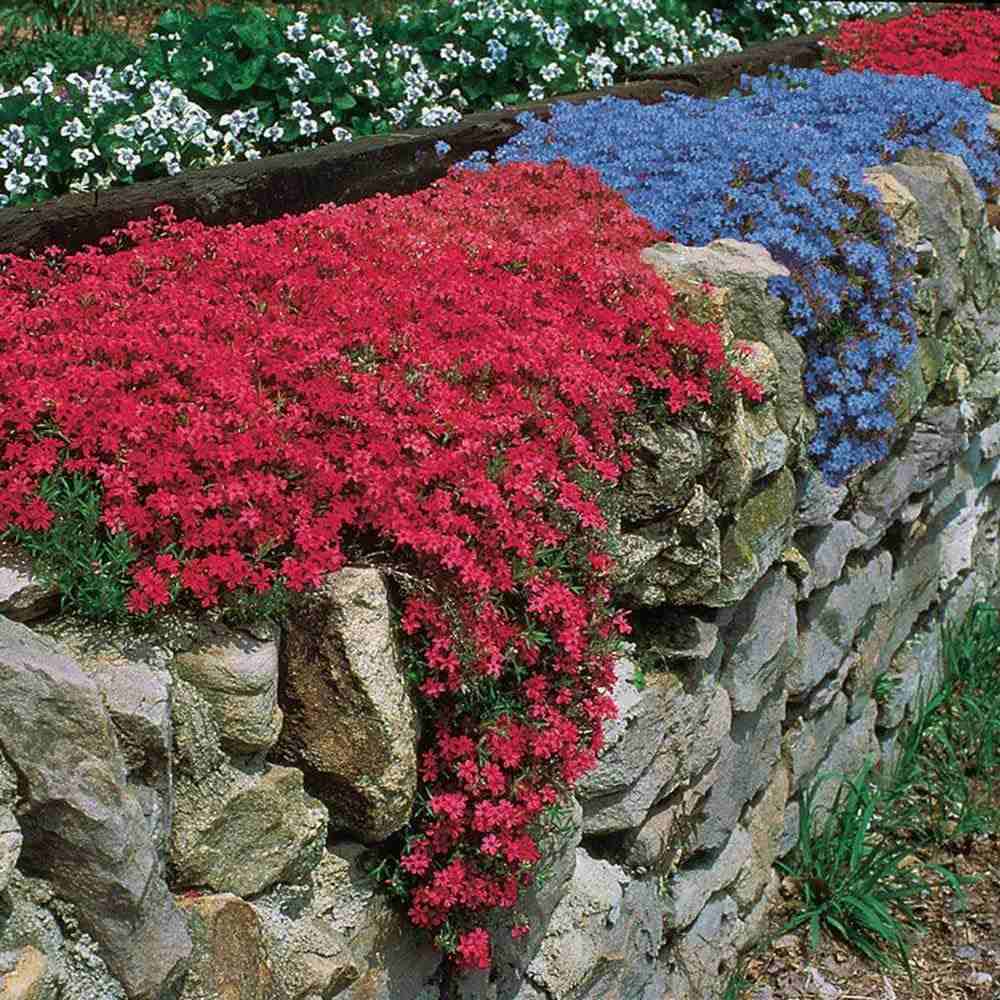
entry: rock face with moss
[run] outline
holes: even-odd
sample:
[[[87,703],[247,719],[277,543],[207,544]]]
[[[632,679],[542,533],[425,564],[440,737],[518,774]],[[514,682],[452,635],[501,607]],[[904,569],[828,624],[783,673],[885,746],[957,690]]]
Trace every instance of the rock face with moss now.
[[[920,693],[941,676],[940,624],[1000,595],[1000,321],[998,242],[960,160],[912,151],[867,173],[917,258],[915,278],[920,350],[895,397],[899,426],[888,461],[835,488],[810,467],[804,448],[814,420],[802,389],[802,353],[766,285],[781,269],[762,248],[729,240],[695,248],[663,243],[643,255],[689,306],[720,323],[734,358],[764,388],[764,399],[661,425],[633,421],[634,465],[615,494],[613,600],[631,611],[629,645],[617,662],[617,719],[607,722],[599,762],[566,799],[546,838],[546,878],[526,889],[520,914],[530,927],[519,939],[497,924],[494,975],[447,975],[429,935],[416,931],[368,876],[387,840],[404,829],[417,802],[420,725],[404,671],[387,583],[373,568],[347,567],[273,630],[161,619],[154,634],[91,628],[66,615],[15,552],[0,551],[0,990],[46,1000],[89,997],[200,1000],[431,1000],[447,988],[468,1000],[596,1000],[603,998],[717,1000],[739,955],[764,933],[780,887],[772,864],[794,848],[802,797],[821,771],[855,771],[867,757],[892,761]],[[830,806],[832,785],[816,801]]]

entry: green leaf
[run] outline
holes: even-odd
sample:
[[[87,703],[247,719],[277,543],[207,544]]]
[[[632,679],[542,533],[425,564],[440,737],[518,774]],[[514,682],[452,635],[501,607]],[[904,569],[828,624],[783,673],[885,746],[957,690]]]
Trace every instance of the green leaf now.
[[[332,103],[334,108],[341,110],[347,110],[357,106],[357,101],[353,96],[345,93],[335,98]]]

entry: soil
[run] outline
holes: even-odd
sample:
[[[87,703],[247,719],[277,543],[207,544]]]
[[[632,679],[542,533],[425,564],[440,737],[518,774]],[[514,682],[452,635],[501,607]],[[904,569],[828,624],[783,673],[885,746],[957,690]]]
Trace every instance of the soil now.
[[[741,1000],[980,1000],[1000,1000],[1000,833],[968,840],[959,847],[941,852],[931,859],[972,882],[958,895],[941,878],[932,875],[932,893],[914,910],[923,927],[913,933],[910,960],[912,980],[903,969],[882,970],[863,959],[837,938],[823,936],[816,951],[809,950],[806,930],[777,937],[766,952],[748,960],[743,976],[750,984],[741,995]],[[800,910],[796,885],[786,878],[782,885],[783,903],[772,916],[772,929],[778,929]]]

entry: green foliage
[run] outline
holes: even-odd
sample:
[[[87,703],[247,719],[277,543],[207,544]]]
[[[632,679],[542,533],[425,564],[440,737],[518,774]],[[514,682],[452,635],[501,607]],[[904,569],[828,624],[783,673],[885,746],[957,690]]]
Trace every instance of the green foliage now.
[[[28,30],[34,36],[43,35],[49,32],[72,32],[75,23],[80,23],[85,33],[95,31],[99,19],[117,14],[123,5],[119,0],[6,0],[0,10],[0,24],[6,33]]]
[[[873,780],[873,762],[869,761],[857,776],[846,780],[830,774],[821,775],[804,796],[800,811],[798,843],[787,862],[778,864],[779,869],[798,882],[804,903],[801,911],[782,928],[786,932],[808,924],[810,945],[817,948],[822,930],[830,932],[880,966],[890,965],[894,957],[909,971],[907,930],[914,922],[912,906],[930,886],[916,871],[910,849],[875,823],[887,804],[886,795]],[[825,818],[817,807],[817,795],[824,782],[831,780],[841,780],[831,807]]]
[[[111,31],[96,31],[90,34],[78,36],[61,31],[53,31],[0,50],[0,83],[10,86],[19,83],[39,66],[50,63],[54,66],[54,77],[64,77],[71,73],[92,72],[97,65],[119,68],[139,57],[140,49],[127,36]]]
[[[1000,642],[1000,616],[995,608],[978,604],[960,625],[943,628],[943,682],[933,696],[922,700],[915,717],[901,737],[900,756],[892,780],[897,790],[891,821],[901,833],[918,843],[939,844],[959,841],[971,835],[992,832],[1000,828],[1000,805],[994,787],[1000,765],[1000,672],[996,669]]]
[[[110,533],[100,521],[101,491],[98,485],[84,476],[57,471],[42,479],[39,493],[56,515],[49,528],[41,533],[12,527],[0,537],[10,538],[21,546],[32,559],[36,571],[44,582],[59,588],[63,608],[71,607],[85,617],[99,619],[116,618],[123,613],[126,594],[131,585],[129,567],[137,557],[126,532]]]

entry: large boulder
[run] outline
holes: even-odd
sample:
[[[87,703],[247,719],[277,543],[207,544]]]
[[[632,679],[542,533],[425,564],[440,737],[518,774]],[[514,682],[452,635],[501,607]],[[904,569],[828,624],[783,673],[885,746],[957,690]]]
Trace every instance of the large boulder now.
[[[292,882],[305,879],[320,857],[326,836],[327,818],[324,806],[303,792],[302,774],[296,769],[273,765],[237,767],[224,763],[200,779],[179,775],[176,788],[176,808],[170,843],[170,860],[175,883],[184,886],[207,886],[218,892],[254,897],[279,881]]]
[[[385,583],[377,570],[364,568],[348,568],[330,576],[317,593],[302,601],[289,616],[282,653],[280,698],[286,719],[273,757],[304,770],[307,790],[329,806],[331,829],[347,830],[367,843],[381,840],[402,828],[408,821],[416,792],[418,719],[396,646]]]
[[[24,836],[21,865],[48,878],[57,893],[76,906],[82,926],[98,941],[107,964],[133,998],[159,998],[184,973],[192,945],[185,922],[163,880],[160,861],[140,803],[127,782],[126,765],[96,683],[55,644],[19,624],[0,618],[0,749],[17,775],[21,803],[17,814]]]

